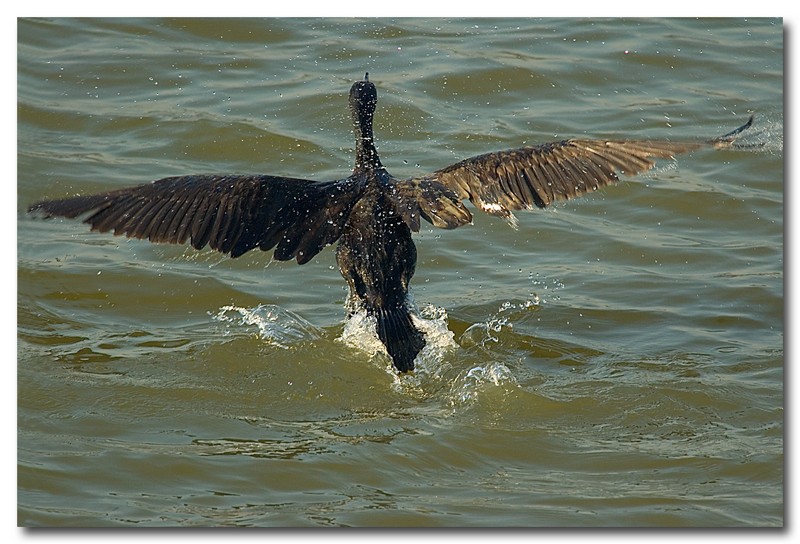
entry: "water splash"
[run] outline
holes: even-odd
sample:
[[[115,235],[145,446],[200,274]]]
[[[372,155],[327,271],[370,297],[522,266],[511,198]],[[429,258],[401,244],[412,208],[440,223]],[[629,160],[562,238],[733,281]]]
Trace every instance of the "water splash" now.
[[[286,349],[291,345],[304,340],[315,339],[321,336],[319,329],[308,321],[290,311],[275,305],[259,305],[254,308],[246,308],[229,305],[221,307],[218,313],[212,316],[214,320],[229,324],[225,334],[231,334],[232,327],[255,327],[257,336],[271,345]]]
[[[343,331],[341,335],[337,340],[351,347],[359,350],[372,357],[382,353],[386,354],[385,348],[377,335],[376,321],[374,317],[368,316],[366,311],[362,308],[349,315],[345,322]]]
[[[474,324],[466,329],[459,339],[459,344],[465,347],[479,346],[486,349],[489,345],[500,341],[498,335],[505,329],[512,329],[514,320],[521,314],[539,306],[542,301],[538,295],[533,294],[531,298],[519,303],[513,303],[509,301],[503,302],[496,313],[492,315],[484,322]]]
[[[426,343],[415,360],[414,373],[400,375],[395,371],[383,344],[377,336],[375,319],[361,309],[351,314],[345,322],[341,335],[336,340],[367,355],[385,366],[385,371],[392,379],[394,389],[407,396],[422,399],[437,398],[445,410],[459,409],[473,404],[483,398],[499,395],[504,396],[520,387],[510,368],[501,362],[483,362],[475,359],[475,354],[462,353],[460,357],[452,357],[460,348],[448,326],[448,316],[445,309],[432,305],[417,309],[410,300],[413,323],[425,334]],[[320,330],[301,317],[277,305],[261,305],[251,308],[228,305],[220,308],[211,318],[226,325],[225,335],[252,334],[272,346],[288,349],[300,342],[322,337]],[[526,312],[539,301],[527,300],[521,303],[503,302],[495,314],[484,323],[473,325],[469,330],[485,332],[476,336],[486,349],[479,356],[482,360],[493,349],[486,345],[498,341],[495,336],[504,328],[510,327],[516,312]]]
[[[453,382],[449,397],[451,406],[458,407],[471,404],[484,395],[493,391],[499,391],[506,393],[511,390],[516,390],[520,387],[511,370],[504,363],[492,362],[487,364],[473,367],[463,373]]]
[[[426,335],[426,344],[419,356],[423,362],[428,361],[438,361],[458,346],[454,338],[454,333],[448,328],[448,316],[446,310],[443,308],[428,304],[417,314],[411,314],[415,325]]]
[[[429,304],[421,310],[417,309],[411,299],[409,305],[413,322],[425,336],[425,345],[418,355],[415,361],[416,370],[414,374],[425,374],[428,367],[435,367],[447,353],[457,347],[454,338],[454,334],[449,329],[447,323],[447,312],[443,309]],[[337,340],[342,342],[367,354],[371,357],[380,356],[385,356],[387,361],[387,369],[392,375],[396,375],[389,360],[385,347],[377,335],[375,318],[367,315],[366,311],[362,308],[353,312],[346,321],[342,334]]]

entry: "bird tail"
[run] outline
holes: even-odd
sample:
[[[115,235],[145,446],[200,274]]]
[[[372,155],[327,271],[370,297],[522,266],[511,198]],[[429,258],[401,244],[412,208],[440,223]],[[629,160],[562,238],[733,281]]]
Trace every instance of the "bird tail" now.
[[[408,308],[404,304],[390,309],[381,309],[375,312],[377,323],[377,332],[378,336],[386,348],[396,369],[401,372],[407,372],[414,369],[414,359],[425,344],[423,333],[413,324]]]

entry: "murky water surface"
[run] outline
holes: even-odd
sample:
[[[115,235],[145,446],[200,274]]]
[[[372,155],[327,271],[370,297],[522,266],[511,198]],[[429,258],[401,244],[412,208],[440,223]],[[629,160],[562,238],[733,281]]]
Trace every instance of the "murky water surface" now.
[[[783,28],[780,20],[20,20],[18,26],[18,523],[27,526],[779,526],[783,524]],[[346,97],[350,84],[368,71],[380,90],[375,133],[384,164],[398,178],[430,171],[479,153],[569,137],[707,138],[729,131],[757,113],[750,141],[766,144],[757,150],[699,152],[661,163],[653,172],[550,210],[519,214],[519,230],[484,215],[454,232],[425,227],[415,240],[420,258],[412,290],[431,338],[414,375],[397,379],[363,322],[344,322],[346,290],[329,248],[307,265],[271,262],[269,254],[254,252],[232,261],[214,253],[94,234],[76,221],[32,221],[23,211],[37,199],[112,189],[188,172],[259,172],[323,180],[345,177],[352,167],[353,146]]]

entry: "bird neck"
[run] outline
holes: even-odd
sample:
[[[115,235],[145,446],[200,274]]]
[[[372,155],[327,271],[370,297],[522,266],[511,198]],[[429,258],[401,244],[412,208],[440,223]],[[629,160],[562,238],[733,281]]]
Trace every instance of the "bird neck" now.
[[[369,112],[361,112],[360,115],[354,116],[354,129],[356,144],[356,157],[354,169],[354,174],[367,171],[378,169],[382,167],[374,142],[372,126],[372,121],[373,115]]]

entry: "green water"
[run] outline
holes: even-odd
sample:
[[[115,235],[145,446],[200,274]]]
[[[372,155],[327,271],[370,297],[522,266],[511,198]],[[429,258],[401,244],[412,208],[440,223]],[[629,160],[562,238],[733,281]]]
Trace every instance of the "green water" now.
[[[784,524],[783,55],[781,20],[121,20],[22,20],[18,22],[17,520],[23,526],[780,526]],[[211,172],[268,173],[321,180],[345,177],[352,167],[353,147],[346,97],[350,84],[367,72],[379,88],[376,136],[383,163],[397,178],[428,172],[479,153],[569,137],[707,139],[737,127],[754,111],[757,124],[745,141],[765,144],[751,151],[701,151],[662,163],[646,175],[548,210],[518,214],[519,229],[476,212],[474,225],[447,232],[426,226],[416,238],[419,260],[411,290],[432,332],[415,374],[398,380],[362,325],[344,321],[346,291],[330,248],[302,268],[255,251],[232,261],[214,253],[95,234],[76,221],[32,221],[24,210],[37,199],[114,189],[177,174]]]

